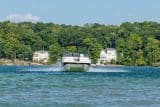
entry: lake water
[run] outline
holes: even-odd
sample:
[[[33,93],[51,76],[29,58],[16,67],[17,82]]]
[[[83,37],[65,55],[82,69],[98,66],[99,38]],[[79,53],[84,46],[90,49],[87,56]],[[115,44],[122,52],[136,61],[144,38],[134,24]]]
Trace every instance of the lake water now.
[[[92,67],[89,72],[61,72],[60,67],[56,66],[0,66],[0,107],[160,107],[160,68],[148,67]]]

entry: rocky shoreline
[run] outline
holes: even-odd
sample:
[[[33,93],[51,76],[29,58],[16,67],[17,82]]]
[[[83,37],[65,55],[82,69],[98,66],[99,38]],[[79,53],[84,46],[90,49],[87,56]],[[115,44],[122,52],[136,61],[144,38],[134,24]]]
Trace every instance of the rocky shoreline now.
[[[18,59],[14,60],[8,59],[0,59],[0,65],[27,65],[25,66],[30,65],[42,65],[44,64],[40,64],[36,63],[37,64],[33,63],[31,62],[33,61],[27,61]],[[106,67],[121,67],[126,65],[111,64],[106,65],[100,64],[91,64],[91,66],[95,67],[93,66]],[[156,67],[160,67],[160,63],[156,63],[152,65],[150,65]]]
[[[14,60],[8,59],[0,59],[0,65],[31,65],[33,63],[30,61],[20,60],[18,59]]]

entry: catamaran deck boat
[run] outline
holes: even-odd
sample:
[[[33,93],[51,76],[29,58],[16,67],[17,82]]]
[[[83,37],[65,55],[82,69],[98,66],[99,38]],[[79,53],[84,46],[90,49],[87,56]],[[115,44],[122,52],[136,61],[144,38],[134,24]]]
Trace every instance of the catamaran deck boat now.
[[[90,64],[91,66],[91,61],[88,55],[87,54],[77,53],[66,53],[62,58],[62,67],[63,71],[79,71],[77,72],[85,71],[89,70]]]

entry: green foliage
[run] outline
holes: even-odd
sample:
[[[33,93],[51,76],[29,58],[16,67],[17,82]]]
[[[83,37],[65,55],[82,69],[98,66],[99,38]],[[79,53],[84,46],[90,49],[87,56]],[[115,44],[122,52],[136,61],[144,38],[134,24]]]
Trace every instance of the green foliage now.
[[[101,50],[107,47],[112,48],[116,48],[118,52],[118,57],[117,62],[112,62],[125,65],[134,65],[138,66],[145,65],[152,65],[160,62],[160,23],[152,22],[147,22],[137,23],[139,22],[131,23],[129,22],[123,23],[119,26],[107,25],[109,26],[98,24],[99,23],[91,24],[86,24],[82,26],[60,25],[52,23],[41,23],[43,22],[35,23],[28,22],[18,23],[12,23],[8,21],[0,22],[0,58],[8,58],[13,60],[16,58],[20,59],[27,58],[31,61],[33,52],[37,50],[49,50],[50,56],[50,63],[56,63],[61,57],[63,50],[73,52],[78,51],[76,46],[65,47],[65,45],[70,44],[83,44],[89,47],[88,50],[84,49],[87,47],[79,49],[81,52],[86,51],[89,51],[89,55],[92,61],[92,63],[96,63],[99,56]]]
[[[87,38],[85,39],[84,39],[83,43],[89,46],[89,51],[92,62],[92,63],[96,63],[98,58],[99,58],[100,53],[101,49],[100,43],[99,45],[94,38]]]
[[[116,62],[113,58],[111,61],[111,64],[116,64]]]
[[[57,61],[60,57],[61,52],[60,54],[61,50],[58,44],[52,44],[49,48],[50,59],[49,63],[57,63]]]
[[[153,38],[154,37],[149,37],[147,40],[147,44],[145,46],[145,50],[147,61],[148,64],[152,64],[157,62],[160,58],[160,41]]]

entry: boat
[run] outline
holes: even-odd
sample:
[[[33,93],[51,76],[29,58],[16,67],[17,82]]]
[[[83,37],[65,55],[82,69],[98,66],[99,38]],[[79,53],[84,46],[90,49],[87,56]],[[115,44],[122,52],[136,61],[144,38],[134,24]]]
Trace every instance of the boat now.
[[[65,53],[62,58],[62,67],[63,71],[79,72],[81,72],[88,71],[90,67],[91,63],[91,61],[88,55],[89,54],[79,53]]]

